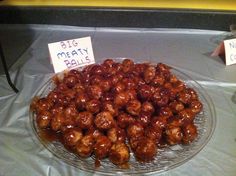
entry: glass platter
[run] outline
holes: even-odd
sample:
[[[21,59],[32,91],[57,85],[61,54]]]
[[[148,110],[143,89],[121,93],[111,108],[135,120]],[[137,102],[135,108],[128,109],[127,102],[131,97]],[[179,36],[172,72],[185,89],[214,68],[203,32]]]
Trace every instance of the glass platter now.
[[[29,112],[30,118],[30,122],[34,133],[47,150],[48,150],[58,158],[63,161],[70,165],[82,170],[86,171],[101,174],[111,175],[140,174],[144,174],[159,173],[176,167],[181,165],[189,160],[202,150],[204,146],[208,143],[214,131],[216,123],[215,112],[214,106],[211,99],[207,93],[201,85],[195,81],[190,77],[180,70],[172,67],[171,72],[174,74],[180,79],[185,82],[186,86],[193,88],[198,94],[203,106],[202,112],[197,115],[194,122],[197,127],[198,131],[198,136],[193,142],[188,145],[176,145],[158,149],[158,153],[153,161],[148,163],[141,163],[136,160],[132,152],[131,154],[129,164],[129,169],[124,169],[120,168],[113,164],[107,159],[103,159],[101,162],[101,166],[95,169],[95,159],[93,156],[86,159],[81,158],[77,155],[66,150],[62,144],[58,141],[49,142],[42,140],[39,134],[39,129],[36,123],[36,114],[32,111]],[[45,97],[55,87],[51,79],[43,85],[36,93],[35,96],[41,97]]]

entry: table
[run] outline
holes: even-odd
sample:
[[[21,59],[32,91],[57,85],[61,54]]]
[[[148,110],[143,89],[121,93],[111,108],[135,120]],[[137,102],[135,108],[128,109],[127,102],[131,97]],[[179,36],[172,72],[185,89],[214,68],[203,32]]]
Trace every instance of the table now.
[[[16,95],[8,85],[3,74],[0,78],[0,169],[0,176],[39,175],[51,176],[66,175],[96,175],[96,173],[87,173],[74,168],[57,159],[41,145],[32,132],[29,120],[29,105],[32,98],[37,89],[45,83],[53,74],[53,69],[49,59],[47,44],[52,42],[88,36],[91,36],[96,61],[111,57],[123,57],[134,58],[137,60],[144,59],[148,61],[162,62],[179,68],[196,80],[202,85],[210,96],[215,106],[217,123],[215,131],[210,141],[203,149],[203,150],[186,163],[170,171],[158,174],[162,176],[189,175],[197,175],[216,176],[221,175],[234,176],[236,172],[236,81],[236,65],[226,67],[222,59],[218,57],[210,57],[211,53],[217,45],[228,33],[222,31],[183,29],[151,28],[147,29],[143,28],[95,28],[49,25],[1,25],[0,36],[7,35],[8,31],[15,31],[15,36],[20,31],[28,31],[18,40],[26,38],[28,42],[25,46],[25,50],[21,50],[21,55],[15,54],[17,47],[23,46],[16,46],[8,49],[17,56],[17,61],[10,67],[10,74],[12,79],[19,91]],[[10,38],[14,36],[12,32]]]

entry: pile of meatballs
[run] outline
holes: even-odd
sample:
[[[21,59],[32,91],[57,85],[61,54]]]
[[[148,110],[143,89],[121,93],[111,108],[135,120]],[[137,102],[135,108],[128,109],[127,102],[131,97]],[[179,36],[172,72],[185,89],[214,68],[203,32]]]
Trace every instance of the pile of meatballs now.
[[[79,156],[85,158],[95,156],[96,160],[101,160],[107,157],[114,165],[121,166],[129,162],[131,151],[138,162],[148,162],[153,160],[158,152],[158,148],[178,144],[182,144],[186,145],[194,141],[198,134],[197,128],[194,123],[195,116],[202,111],[203,106],[198,97],[196,91],[191,88],[186,86],[184,82],[178,79],[175,75],[170,72],[171,68],[163,63],[154,64],[144,63],[135,63],[130,59],[125,59],[120,62],[115,61],[111,59],[107,59],[101,64],[96,64],[87,66],[82,70],[71,70],[65,73],[63,78],[54,77],[55,88],[45,97],[37,97],[30,105],[36,116],[37,127],[43,130],[49,129],[62,137],[61,142],[65,147]]]

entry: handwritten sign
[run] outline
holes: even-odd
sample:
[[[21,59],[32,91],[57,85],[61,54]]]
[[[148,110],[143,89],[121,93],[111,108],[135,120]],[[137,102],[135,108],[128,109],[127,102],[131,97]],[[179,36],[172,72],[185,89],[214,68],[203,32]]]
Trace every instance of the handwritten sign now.
[[[236,63],[236,39],[230,39],[228,40],[224,40],[225,57],[226,65],[231,65]]]
[[[83,37],[85,38],[80,38],[62,41],[53,43],[49,43],[48,46],[52,64],[53,64],[54,69],[55,73],[63,71],[67,69],[72,69],[83,66],[95,63],[95,61],[92,47],[91,38],[89,37]]]

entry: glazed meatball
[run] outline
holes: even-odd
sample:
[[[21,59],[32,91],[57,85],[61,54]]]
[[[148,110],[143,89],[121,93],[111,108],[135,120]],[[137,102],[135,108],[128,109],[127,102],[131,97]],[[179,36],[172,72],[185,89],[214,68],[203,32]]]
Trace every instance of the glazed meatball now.
[[[149,127],[145,129],[145,135],[148,139],[149,138],[157,143],[159,143],[160,140],[162,136],[162,132],[163,130],[159,128],[155,128],[152,126],[153,127]]]
[[[148,66],[145,70],[143,75],[144,79],[147,84],[149,83],[154,79],[156,71],[155,67],[151,66]]]
[[[100,110],[100,101],[96,99],[91,99],[93,100],[89,100],[86,104],[85,106],[86,110],[94,114],[99,112]]]
[[[117,118],[117,123],[119,127],[124,128],[125,128],[131,124],[135,122],[135,120],[131,115],[124,113],[120,113],[118,117]]]
[[[77,128],[71,128],[73,129],[68,129],[63,135],[63,141],[65,145],[70,146],[75,146],[78,141],[83,137],[83,133],[82,133],[81,129]]]
[[[114,93],[118,93],[124,91],[126,88],[124,83],[120,81],[118,82],[117,82],[113,88],[112,88]]]
[[[95,140],[100,136],[104,135],[101,131],[92,126],[86,131],[86,135],[92,135]]]
[[[169,106],[171,109],[173,113],[177,113],[184,109],[184,107],[183,103],[182,103],[179,101],[174,101],[170,103]]]
[[[95,99],[100,99],[102,97],[103,91],[101,87],[97,85],[90,85],[92,86],[88,86],[87,91],[90,98]]]
[[[89,157],[92,153],[94,148],[94,144],[95,142],[93,137],[90,133],[89,135],[86,135],[81,138],[82,139],[78,141],[75,147],[76,152],[79,156],[84,158]]]
[[[150,114],[146,112],[141,112],[137,118],[137,122],[138,122],[144,127],[148,126],[150,124],[151,120],[151,118],[152,118]]]
[[[179,118],[180,118],[186,123],[193,122],[193,121],[195,117],[195,113],[192,112],[192,109],[188,109],[190,108],[186,109],[185,109],[179,112],[178,114]]]
[[[79,110],[84,110],[86,106],[86,104],[89,99],[87,95],[88,94],[82,93],[81,93],[77,95],[75,99],[75,101],[76,105]]]
[[[138,99],[137,98],[137,93],[135,89],[128,89],[130,90],[126,90],[127,95],[128,93],[129,99],[130,100]]]
[[[173,116],[172,110],[168,107],[161,107],[159,111],[159,115],[162,116],[166,116],[168,118],[172,116]]]
[[[161,86],[165,83],[165,79],[163,75],[158,74],[156,75],[155,75],[151,83],[153,85],[157,86]]]
[[[157,152],[157,147],[155,141],[152,140],[148,138],[142,138],[144,139],[140,140],[139,141],[136,148],[134,152],[136,158],[140,161],[148,162],[149,161],[153,160]]]
[[[117,94],[116,93],[114,100],[114,102],[115,106],[120,107],[122,107],[126,105],[129,101],[129,94],[126,92],[121,92]]]
[[[143,100],[150,100],[152,97],[155,90],[154,91],[154,87],[144,84],[144,85],[139,86],[138,93],[139,97]]]
[[[53,116],[60,113],[63,113],[64,109],[64,107],[62,105],[58,104],[56,105],[55,105],[51,108],[50,112],[51,112]]]
[[[50,125],[52,130],[57,131],[61,129],[63,125],[64,121],[64,117],[63,113],[57,113],[59,114],[55,114],[51,121],[51,124]]]
[[[141,110],[141,102],[137,100],[133,100],[129,101],[129,102],[126,106],[126,111],[130,114],[135,116],[139,115],[139,114]]]
[[[77,116],[78,112],[76,107],[75,104],[73,104],[69,105],[66,109],[65,107],[64,112],[65,118],[68,118]]]
[[[183,137],[183,134],[180,127],[174,127],[170,128],[167,128],[165,132],[166,136],[166,140],[168,143],[168,144],[172,145],[180,143]]]
[[[115,122],[112,115],[109,111],[103,111],[97,114],[95,119],[94,122],[97,128],[103,130],[107,130],[111,128],[115,125]]]
[[[175,116],[169,119],[168,120],[168,125],[167,123],[168,128],[179,127],[183,126],[184,124],[184,120],[183,119],[178,117],[179,116]]]
[[[52,114],[48,111],[41,111],[41,113],[37,115],[37,120],[36,118],[37,124],[39,127],[39,128],[43,128],[41,129],[49,127],[52,117]]]
[[[124,164],[128,162],[130,157],[130,152],[128,146],[124,143],[120,142],[116,142],[118,143],[113,144],[109,153],[109,159],[112,163],[116,165],[120,165]]]
[[[179,92],[178,96],[178,100],[184,104],[188,104],[189,103],[191,99],[191,95],[190,92],[189,92],[185,90],[184,90],[180,92]]]
[[[164,88],[160,90],[155,92],[152,97],[152,99],[153,103],[159,107],[166,106],[168,104],[170,97],[168,89],[167,89]]]
[[[40,99],[33,104],[35,105],[32,105],[36,112],[39,113],[41,112],[50,110],[50,109],[53,105],[53,103],[47,99],[46,98],[42,98]]]
[[[107,132],[107,136],[111,141],[111,142],[115,143],[116,142],[125,142],[126,137],[125,130],[118,127],[116,127],[109,129]]]
[[[117,116],[118,114],[118,108],[114,106],[113,102],[109,101],[105,101],[102,106],[103,108],[102,107],[103,111],[109,111],[113,116]]]
[[[184,144],[188,144],[192,142],[197,136],[198,135],[196,126],[192,123],[190,123],[182,127],[183,135],[183,136],[182,140]]]
[[[155,110],[154,107],[151,102],[146,101],[146,102],[143,103],[141,109],[141,111],[147,113],[151,115],[153,114]]]
[[[70,75],[66,76],[63,80],[63,81],[68,88],[72,88],[76,85],[77,81],[77,80],[76,76],[72,75]]]
[[[91,112],[85,111],[83,112],[81,112],[77,115],[76,120],[76,124],[82,129],[86,129],[90,128],[93,124],[93,116]]]
[[[132,60],[128,59],[124,59],[122,63],[122,69],[124,73],[126,73],[130,71],[132,71],[132,70],[134,67],[134,62]]]
[[[202,103],[198,100],[193,100],[189,105],[189,107],[192,111],[193,113],[198,114],[200,111],[201,113],[201,111],[203,107]]]
[[[112,101],[114,100],[114,94],[110,92],[105,92],[102,97],[101,100],[101,102]]]
[[[131,89],[135,89],[136,88],[136,84],[133,78],[123,78],[122,81],[125,86],[125,87],[127,90]]]
[[[94,147],[94,152],[97,159],[102,159],[106,157],[106,155],[107,157],[109,153],[112,145],[112,143],[108,137],[104,136],[99,136],[96,140]]]
[[[151,124],[154,128],[163,129],[167,126],[167,123],[168,117],[164,116],[154,116],[151,121]]]
[[[136,122],[137,123],[134,123],[128,126],[127,130],[127,134],[128,138],[137,138],[144,135],[144,128],[140,123]]]

